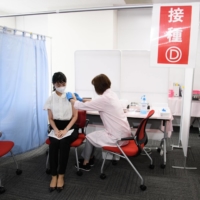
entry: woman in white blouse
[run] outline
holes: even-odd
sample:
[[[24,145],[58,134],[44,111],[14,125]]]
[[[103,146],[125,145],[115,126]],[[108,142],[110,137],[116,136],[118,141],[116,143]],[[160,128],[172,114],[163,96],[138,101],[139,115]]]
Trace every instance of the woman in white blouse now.
[[[78,112],[66,98],[65,87],[66,89],[66,77],[62,72],[58,72],[53,74],[52,80],[54,91],[50,97],[47,100],[44,106],[44,109],[48,110],[48,115],[50,124],[50,128],[54,130],[54,133],[57,138],[49,137],[50,141],[49,150],[49,155],[50,167],[52,178],[50,184],[50,189],[49,187],[50,192],[54,191],[56,188],[59,193],[64,187],[64,176],[66,169],[70,149],[70,145],[73,141],[77,139],[78,135],[78,130],[75,124],[78,116]],[[70,129],[74,129],[71,135],[67,137],[63,137]]]

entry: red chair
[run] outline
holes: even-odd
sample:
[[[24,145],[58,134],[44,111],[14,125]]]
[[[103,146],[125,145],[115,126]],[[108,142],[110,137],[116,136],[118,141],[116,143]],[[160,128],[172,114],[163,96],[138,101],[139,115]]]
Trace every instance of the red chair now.
[[[18,165],[12,152],[13,151],[11,151],[14,145],[14,142],[10,141],[0,141],[0,157],[4,156],[5,155],[9,152],[10,152],[13,159],[15,163],[17,168],[16,173],[18,175],[20,175],[22,172],[22,170],[18,169]],[[5,189],[3,185],[1,185],[1,178],[0,180],[0,194],[4,193],[5,191]],[[1,134],[0,132],[0,136],[1,138]]]
[[[148,119],[154,114],[154,110],[150,110],[147,116],[147,117],[142,120],[138,128],[134,137],[121,138],[121,140],[118,140],[116,144],[116,147],[104,146],[103,149],[104,150],[106,151],[106,155],[104,158],[101,169],[101,173],[100,178],[105,180],[106,176],[103,172],[103,170],[106,158],[108,153],[114,154],[126,159],[133,169],[137,174],[141,180],[141,182],[140,189],[144,191],[145,189],[146,191],[146,186],[144,185],[144,181],[142,177],[135,167],[129,159],[128,157],[133,157],[138,155],[143,151],[144,151],[151,161],[149,168],[153,169],[154,168],[153,161],[146,151],[144,150],[144,146],[147,144],[148,140],[145,130]],[[124,141],[127,140],[130,142],[127,145],[123,146],[119,146],[118,142],[119,143],[120,141]]]
[[[85,139],[86,128],[89,122],[88,118],[87,120],[86,117],[86,111],[79,110],[78,113],[78,118],[76,122],[76,126],[77,124],[78,126],[81,131],[82,132],[79,132],[78,138],[73,142],[72,142],[70,146],[75,148],[75,152],[77,167],[77,175],[81,176],[82,175],[82,171],[79,169],[79,165],[77,149],[79,146],[83,144],[83,142]],[[49,163],[49,154],[47,155],[46,166],[46,173],[49,174],[50,174]],[[46,141],[46,144],[50,145],[50,142],[49,137]]]

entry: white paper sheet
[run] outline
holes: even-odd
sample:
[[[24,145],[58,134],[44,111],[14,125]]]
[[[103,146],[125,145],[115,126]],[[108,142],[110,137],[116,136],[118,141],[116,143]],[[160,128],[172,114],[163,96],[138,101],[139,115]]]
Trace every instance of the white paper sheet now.
[[[59,138],[55,135],[54,130],[50,130],[52,131],[48,134],[49,137],[53,137],[59,140],[60,140],[71,135],[74,130],[75,129],[72,129],[68,131],[67,134],[66,133],[63,137]]]

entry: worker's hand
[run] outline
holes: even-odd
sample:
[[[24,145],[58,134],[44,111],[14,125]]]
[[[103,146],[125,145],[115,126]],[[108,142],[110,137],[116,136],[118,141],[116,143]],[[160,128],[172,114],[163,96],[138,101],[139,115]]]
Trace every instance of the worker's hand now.
[[[66,94],[66,98],[70,101],[70,99],[73,99],[73,96],[71,92],[67,92]]]
[[[83,102],[83,99],[76,93],[74,93],[75,96],[77,100]]]

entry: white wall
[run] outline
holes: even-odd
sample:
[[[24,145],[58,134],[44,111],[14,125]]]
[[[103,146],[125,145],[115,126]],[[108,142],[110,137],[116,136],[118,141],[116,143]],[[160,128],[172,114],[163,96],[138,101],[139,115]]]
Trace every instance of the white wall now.
[[[146,9],[137,9],[119,10],[118,13],[118,49],[127,50],[150,50],[150,35],[151,23],[152,9],[144,8]]]
[[[76,13],[52,15],[45,15],[11,18],[0,18],[0,25],[50,36],[52,36],[52,56],[50,52],[50,44],[47,49],[51,58],[49,62],[50,66],[52,58],[52,66],[53,72],[58,71],[62,71],[67,75],[68,81],[68,89],[73,91],[75,87],[74,70],[74,50],[99,49],[139,50],[150,50],[150,39],[152,8],[145,8],[143,9],[139,9],[112,11],[102,11],[92,12]],[[169,88],[172,87],[173,82],[177,82],[182,85],[184,82],[184,70],[178,69],[170,69],[169,78]],[[194,80],[193,89],[200,89],[200,83],[199,79],[200,75],[200,59],[198,59],[200,52],[200,38],[198,40],[197,63],[194,75]]]
[[[53,15],[48,15],[48,32],[52,37],[52,60],[53,72],[60,71],[66,74],[68,81],[67,86],[69,91],[74,91],[75,87],[74,60],[74,52],[77,50],[111,49],[116,48],[116,40],[114,37],[116,23],[116,11],[100,11],[96,12],[92,12],[76,13]],[[84,79],[84,73],[83,76]]]
[[[42,35],[48,35],[48,15],[35,15],[35,16],[17,17],[16,18],[16,29],[27,31],[27,32],[38,33]]]
[[[118,11],[118,49],[125,49],[149,50],[150,48],[150,39],[151,27],[152,9],[150,8],[146,8],[144,9],[140,9],[122,10]],[[174,69],[170,68],[169,71],[169,88],[172,88],[172,86],[174,82],[178,83],[182,85],[184,84],[184,69]],[[200,60],[198,55],[200,55],[200,37],[199,37],[197,54],[196,67],[194,77],[193,89],[199,89],[200,91],[200,83],[199,79],[200,75]]]
[[[9,18],[0,18],[0,26],[5,26],[11,28],[15,28],[15,18],[11,17],[7,17]],[[0,12],[0,14],[5,15],[5,13]]]

